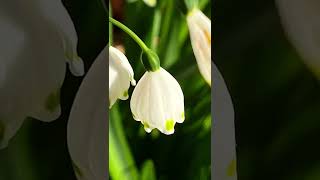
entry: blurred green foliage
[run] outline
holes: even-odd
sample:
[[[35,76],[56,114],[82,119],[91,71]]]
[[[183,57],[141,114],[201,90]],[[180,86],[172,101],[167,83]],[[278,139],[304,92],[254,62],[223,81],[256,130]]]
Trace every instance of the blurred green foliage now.
[[[186,121],[182,124],[176,124],[174,134],[169,136],[160,133],[155,129],[149,134],[144,131],[141,123],[135,121],[132,117],[129,105],[129,101],[118,101],[118,106],[113,106],[109,117],[109,149],[114,149],[110,146],[117,146],[118,150],[109,152],[109,169],[111,173],[111,178],[115,180],[122,179],[146,179],[150,180],[155,179],[163,180],[170,179],[211,179],[211,130],[211,93],[210,88],[205,82],[199,72],[195,58],[193,54],[188,32],[185,15],[183,11],[183,1],[159,0],[156,8],[151,8],[147,6],[141,1],[137,1],[133,3],[124,3],[121,16],[115,11],[116,17],[133,31],[150,47],[158,53],[161,65],[177,79],[182,88],[185,98],[185,113]],[[141,49],[131,38],[120,30],[114,27],[114,43],[123,45],[127,56],[134,70],[136,80],[140,79],[145,71],[140,60]],[[111,144],[110,142],[118,142],[117,139],[113,140],[110,139],[115,137],[112,132],[120,132],[124,134],[126,141],[126,145],[122,144],[123,137],[119,137],[119,144]],[[205,0],[201,3],[206,14],[210,17],[211,9],[209,1]],[[121,122],[123,126],[114,130],[114,121]],[[130,157],[126,160],[127,153],[121,153],[126,147],[130,149]],[[121,112],[121,116],[114,117],[114,111]],[[129,91],[129,95],[132,95],[133,86]],[[132,158],[135,162],[134,167],[131,163]],[[137,170],[138,176],[134,175]],[[127,175],[131,172],[132,176]],[[116,163],[113,161],[120,161]]]
[[[213,3],[214,8],[213,13],[214,30],[213,45],[215,61],[220,69],[229,88],[234,104],[236,116],[236,128],[238,163],[238,180],[245,180],[303,180],[318,180],[320,173],[319,169],[320,161],[320,147],[318,143],[320,135],[320,83],[307,67],[302,59],[287,39],[282,27],[274,1],[261,1],[247,0],[243,1],[225,0],[220,0]]]

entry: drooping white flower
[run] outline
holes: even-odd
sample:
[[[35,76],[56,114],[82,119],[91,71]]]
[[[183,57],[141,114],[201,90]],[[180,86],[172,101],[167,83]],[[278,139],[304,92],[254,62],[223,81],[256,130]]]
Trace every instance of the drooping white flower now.
[[[128,99],[128,90],[130,86],[130,81],[133,86],[135,85],[134,74],[133,70],[128,60],[124,54],[119,50],[111,46],[109,48],[109,108],[111,108],[118,98],[122,100],[124,100]]]
[[[190,37],[192,46],[197,62],[199,69],[201,74],[209,85],[211,86],[211,64],[210,66],[211,60],[211,20],[206,16],[205,16],[199,9],[195,8],[189,12],[187,16],[187,22],[190,34]]]
[[[216,66],[212,63],[213,74],[211,75],[213,76],[212,105],[213,110],[212,115],[213,119],[212,140],[213,154],[212,152],[213,162],[213,169],[212,174],[214,179],[233,180],[237,180],[236,161],[236,143],[235,139],[234,116],[234,111],[231,98],[228,91],[227,87],[224,81],[222,76]]]
[[[67,135],[68,147],[73,164],[74,169],[78,180],[97,180],[108,179],[108,157],[107,140],[108,134],[107,127],[108,129],[107,112],[108,111],[107,104],[107,77],[108,65],[107,61],[108,47],[106,47],[99,55],[91,67],[84,79],[75,98],[71,111],[68,123]]]
[[[320,15],[320,1],[316,0],[277,0],[276,2],[283,25],[289,39],[302,57],[306,64],[313,70],[316,75],[320,78],[320,23],[319,19]]]
[[[143,76],[138,82],[133,92],[131,99],[130,105],[131,109],[134,119],[141,122],[144,126],[145,132],[151,132],[155,127],[163,133],[168,135],[174,133],[174,129],[175,123],[181,123],[185,120],[184,113],[184,97],[183,93],[179,84],[173,76],[161,67],[156,71],[147,71]]]
[[[76,51],[77,43],[77,35],[72,22],[66,10],[60,1],[50,1],[36,0],[30,1],[15,0],[11,1],[0,1],[0,57],[1,61],[0,70],[0,147],[5,147],[10,139],[11,139],[22,124],[24,119],[28,116],[47,122],[54,120],[60,115],[60,89],[64,80],[66,63],[67,60],[69,62],[71,70],[77,75],[82,75],[84,71],[82,61],[78,56]]]
[[[155,7],[157,3],[157,0],[143,0],[147,5],[151,7]]]

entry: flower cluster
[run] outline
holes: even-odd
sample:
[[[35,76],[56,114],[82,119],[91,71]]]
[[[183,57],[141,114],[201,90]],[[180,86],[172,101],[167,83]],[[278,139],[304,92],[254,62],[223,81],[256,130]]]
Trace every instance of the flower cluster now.
[[[142,123],[146,132],[151,132],[152,129],[156,128],[165,134],[173,134],[174,130],[174,126],[176,122],[181,123],[184,121],[184,98],[182,90],[179,84],[173,76],[161,67],[153,71],[151,70],[146,72],[138,82],[136,87],[133,92],[131,99],[130,105],[133,116],[134,119]],[[125,100],[128,99],[128,89],[131,83],[134,87],[135,81],[133,77],[134,74],[132,68],[124,54],[123,53],[110,45],[109,50],[109,107],[110,109],[117,99]]]

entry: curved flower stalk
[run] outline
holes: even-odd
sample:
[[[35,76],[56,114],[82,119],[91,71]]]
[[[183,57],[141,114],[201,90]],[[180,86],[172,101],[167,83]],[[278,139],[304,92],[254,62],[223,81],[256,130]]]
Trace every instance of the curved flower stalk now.
[[[77,36],[72,22],[67,12],[60,1],[45,1],[41,0],[25,1],[13,0],[15,1],[2,1],[0,4],[0,36],[1,40],[0,51],[1,66],[0,67],[0,102],[1,106],[0,113],[0,147],[5,147],[10,139],[11,139],[22,124],[25,118],[29,116],[47,122],[57,119],[60,114],[60,91],[65,75],[65,61],[70,62],[71,71],[76,75],[81,75],[84,73],[82,61],[77,55],[76,49],[77,45]]]
[[[187,22],[190,34],[190,37],[192,46],[197,62],[200,72],[203,77],[210,86],[211,86],[211,64],[210,66],[211,60],[211,20],[202,13],[199,9],[195,8],[194,8],[188,13],[187,18]]]
[[[222,76],[216,66],[212,62],[213,76],[213,87],[214,87],[212,92],[213,100],[212,106],[213,110],[213,119],[212,142],[213,152],[212,156],[213,160],[213,170],[212,174],[214,179],[233,180],[237,180],[236,165],[236,143],[235,139],[234,116],[234,111],[231,98],[228,92],[228,90]]]
[[[118,98],[122,100],[127,100],[129,96],[128,95],[128,90],[130,86],[130,81],[134,87],[136,83],[134,79],[134,73],[132,68],[128,60],[124,54],[119,50],[111,46],[109,48],[109,108],[111,108]]]
[[[107,105],[107,77],[108,65],[107,61],[108,47],[106,47],[99,55],[91,67],[84,79],[75,98],[71,111],[68,123],[68,136],[67,134],[68,148],[73,162],[73,166],[78,180],[97,180],[108,179],[107,168],[108,163],[107,154],[108,151],[107,146],[108,128],[107,113],[108,110]]]
[[[184,113],[184,98],[183,93],[179,84],[176,80],[172,75],[162,68],[155,71],[147,71],[143,76],[138,82],[137,86],[134,90],[132,96],[130,104],[131,110],[133,114],[134,119],[141,122],[144,126],[145,131],[149,133],[156,127],[161,132],[168,135],[174,133],[174,127],[175,123],[181,123],[185,120]]]
[[[276,2],[282,22],[284,28],[286,32],[289,39],[295,47],[306,63],[314,72],[320,79],[320,23],[319,19],[320,15],[320,2],[317,0],[303,0],[305,1],[297,0],[277,0]]]

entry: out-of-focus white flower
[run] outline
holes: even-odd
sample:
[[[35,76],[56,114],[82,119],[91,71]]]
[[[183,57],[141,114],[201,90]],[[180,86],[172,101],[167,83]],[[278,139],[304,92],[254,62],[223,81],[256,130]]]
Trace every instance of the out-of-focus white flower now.
[[[229,180],[237,180],[236,163],[236,143],[235,139],[234,116],[234,111],[231,98],[228,91],[227,87],[224,81],[222,76],[215,65],[212,62],[213,76],[212,106],[213,110],[212,115],[213,119],[212,142],[212,147],[214,147],[213,154],[213,170],[212,174],[214,179]]]
[[[188,13],[187,18],[187,22],[190,34],[190,37],[192,46],[197,62],[201,75],[203,76],[207,83],[211,86],[211,20],[200,11],[199,9],[195,8]]]
[[[168,135],[174,133],[174,129],[175,123],[181,123],[185,120],[184,113],[184,97],[183,93],[179,84],[176,80],[172,75],[162,68],[157,69],[159,70],[153,71],[147,71],[139,81],[133,92],[131,99],[130,105],[133,115],[134,119],[141,122],[144,126],[145,131],[149,133],[155,128],[159,130],[163,133]]]
[[[111,46],[109,48],[109,108],[111,108],[118,98],[122,100],[124,100],[128,99],[128,90],[130,86],[130,81],[133,86],[135,85],[134,74],[133,70],[128,60],[124,54],[119,50]]]
[[[9,141],[20,127],[27,116],[33,117],[46,122],[54,120],[60,115],[60,89],[64,79],[66,66],[65,61],[69,62],[71,70],[77,75],[82,75],[84,71],[82,61],[77,54],[77,35],[72,22],[66,10],[60,1],[50,1],[36,0],[30,1],[14,0],[12,1],[1,1],[0,6],[0,57],[1,61],[0,70],[0,147],[5,147]]]
[[[319,19],[320,15],[320,1],[316,0],[277,0],[276,2],[283,25],[289,39],[295,47],[306,63],[316,74],[320,79],[320,23]]]
[[[107,107],[107,77],[108,65],[107,61],[108,47],[106,47],[100,54],[94,62],[84,79],[75,98],[71,111],[68,123],[67,135],[68,147],[73,163],[74,170],[78,180],[99,180],[108,179],[108,161],[107,136],[108,138],[107,130],[108,126],[107,115],[108,108]]]
[[[157,3],[157,0],[143,0],[147,5],[151,7],[155,7]]]

